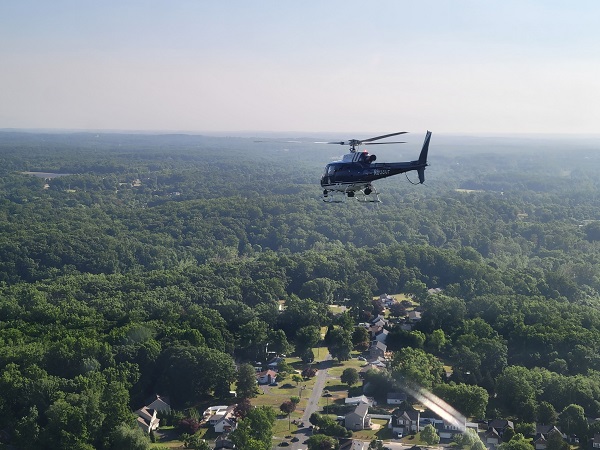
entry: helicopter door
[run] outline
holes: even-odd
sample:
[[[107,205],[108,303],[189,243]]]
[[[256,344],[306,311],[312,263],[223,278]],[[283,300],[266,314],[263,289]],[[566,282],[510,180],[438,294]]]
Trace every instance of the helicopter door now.
[[[328,185],[333,183],[332,178],[333,178],[336,171],[336,166],[332,164],[330,164],[326,166],[325,171],[322,178],[323,178],[324,184]]]

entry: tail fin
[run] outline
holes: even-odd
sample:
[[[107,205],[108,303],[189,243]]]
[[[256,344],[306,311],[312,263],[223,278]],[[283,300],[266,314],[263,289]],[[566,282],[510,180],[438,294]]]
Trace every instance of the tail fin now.
[[[418,161],[419,164],[423,164],[424,166],[417,169],[420,184],[423,184],[425,180],[424,171],[425,173],[425,166],[427,165],[427,161],[428,149],[431,136],[432,133],[429,131],[427,131],[425,139],[422,148]]]
[[[428,131],[427,132],[418,161],[419,163],[423,164],[427,164],[427,157],[429,144],[432,132]]]

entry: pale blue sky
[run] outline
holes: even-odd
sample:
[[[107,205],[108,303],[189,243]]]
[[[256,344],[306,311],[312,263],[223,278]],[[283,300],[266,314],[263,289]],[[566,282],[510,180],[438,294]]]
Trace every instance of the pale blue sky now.
[[[455,0],[317,1],[177,1],[7,0],[0,3],[0,128],[33,128],[155,130],[214,132],[257,131],[420,131],[427,129],[448,133],[598,133],[600,125],[600,1]]]

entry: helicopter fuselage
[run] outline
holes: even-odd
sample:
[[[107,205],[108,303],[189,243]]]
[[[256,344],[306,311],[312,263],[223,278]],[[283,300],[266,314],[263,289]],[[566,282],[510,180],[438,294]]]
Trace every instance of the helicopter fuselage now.
[[[367,151],[359,152],[355,151],[355,145],[351,148],[351,153],[345,154],[341,160],[332,162],[326,165],[325,170],[321,178],[321,184],[324,200],[329,200],[328,194],[340,192],[350,197],[355,197],[354,192],[360,192],[363,198],[374,192],[378,202],[378,194],[372,184],[373,181],[411,171],[417,171],[420,184],[424,182],[424,171],[427,166],[427,155],[431,133],[428,130],[418,160],[402,162],[375,163],[376,155],[370,155]],[[357,144],[353,141],[348,141],[353,144]]]
[[[325,171],[321,179],[321,185],[325,190],[346,192],[363,190],[376,180],[403,173],[425,167],[427,163],[421,163],[418,161],[402,162],[380,163],[373,163],[375,155],[370,155],[366,152],[360,153],[351,153],[344,155],[342,160],[330,163],[325,167]]]

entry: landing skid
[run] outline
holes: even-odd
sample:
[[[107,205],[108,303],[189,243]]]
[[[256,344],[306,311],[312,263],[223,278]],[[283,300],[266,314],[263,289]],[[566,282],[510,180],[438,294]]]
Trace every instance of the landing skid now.
[[[322,200],[327,203],[345,203],[347,198],[353,198],[362,203],[380,203],[379,194],[373,186],[367,186],[366,188],[354,191],[354,190],[347,189],[343,191],[339,190],[323,190]]]
[[[342,192],[338,191],[324,191],[323,195],[322,196],[322,200],[327,203],[345,203],[346,201],[346,194]]]

